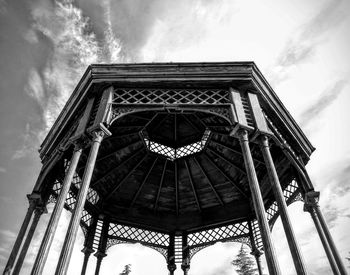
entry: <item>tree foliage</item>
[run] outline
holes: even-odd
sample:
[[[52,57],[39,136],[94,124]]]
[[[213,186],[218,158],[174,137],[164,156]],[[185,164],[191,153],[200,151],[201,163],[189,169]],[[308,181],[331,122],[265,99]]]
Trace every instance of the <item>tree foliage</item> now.
[[[128,265],[125,265],[124,270],[118,275],[127,275],[131,273],[131,264],[126,264]]]
[[[240,275],[254,275],[257,270],[254,259],[252,259],[252,257],[244,246],[242,245],[239,251],[239,252],[233,261],[231,262],[235,267],[236,272]]]

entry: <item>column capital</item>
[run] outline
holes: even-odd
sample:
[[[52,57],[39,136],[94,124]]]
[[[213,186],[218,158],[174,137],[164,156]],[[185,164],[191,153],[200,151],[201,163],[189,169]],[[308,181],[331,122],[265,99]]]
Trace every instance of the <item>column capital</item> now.
[[[174,272],[175,271],[177,267],[175,263],[171,264],[168,264],[167,267],[170,272]]]
[[[319,207],[318,202],[319,202],[320,192],[314,191],[310,191],[306,193],[305,192],[305,196],[304,201],[305,199],[304,207],[304,211],[306,212],[310,212],[314,209],[318,207]]]
[[[27,194],[27,198],[29,202],[30,207],[32,207],[34,209],[36,206],[41,205],[43,204],[43,200],[41,194],[36,192],[34,192],[30,194]]]
[[[97,252],[93,255],[99,259],[101,259],[107,256],[107,254],[101,251],[95,251]]]
[[[103,138],[107,136],[111,136],[112,134],[103,123],[100,123],[98,127],[99,128],[89,129],[89,134],[90,134],[93,141],[102,141]]]
[[[94,252],[95,250],[89,247],[85,246],[84,246],[82,250],[80,251],[85,254],[90,254]]]
[[[250,254],[257,258],[259,258],[262,254],[263,256],[263,253],[260,249],[256,248],[254,248],[251,252]]]

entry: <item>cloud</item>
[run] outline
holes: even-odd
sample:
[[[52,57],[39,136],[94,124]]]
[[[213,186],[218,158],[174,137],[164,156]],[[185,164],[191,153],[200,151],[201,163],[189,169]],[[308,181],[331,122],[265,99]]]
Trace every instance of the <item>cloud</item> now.
[[[5,169],[7,168],[1,167],[0,168],[0,173],[6,173],[7,170]]]
[[[37,131],[33,129],[29,123],[26,124],[24,135],[23,133],[22,137],[21,135],[22,143],[19,149],[18,149],[13,153],[12,158],[13,160],[20,159],[32,153],[36,150],[36,146],[38,142],[38,140],[42,138],[39,133],[39,136],[37,132]]]
[[[31,10],[32,17],[34,22],[31,30],[27,33],[40,33],[40,39],[48,40],[52,48],[51,53],[45,65],[40,71],[34,68],[30,71],[25,91],[37,101],[43,109],[44,126],[42,136],[47,132],[57,117],[88,65],[93,63],[108,62],[112,61],[117,63],[120,46],[112,31],[110,25],[105,31],[105,36],[104,41],[98,41],[95,34],[91,30],[90,20],[83,14],[82,10],[76,7],[72,1],[56,1],[52,2],[40,1],[32,5]]]
[[[302,118],[301,123],[300,123],[302,127],[307,127],[312,120],[313,122],[315,118],[316,118],[335,101],[342,91],[347,84],[347,80],[339,80],[333,84],[333,86],[323,92],[318,100],[310,105],[302,114],[301,117]]]
[[[331,0],[321,9],[319,13],[308,22],[300,27],[289,40],[280,54],[275,64],[275,69],[277,72],[274,78],[274,82],[279,82],[283,80],[287,77],[289,68],[308,61],[315,53],[316,49],[331,38],[328,35],[332,29],[333,29],[343,22],[347,15],[342,7],[344,1],[340,0]]]

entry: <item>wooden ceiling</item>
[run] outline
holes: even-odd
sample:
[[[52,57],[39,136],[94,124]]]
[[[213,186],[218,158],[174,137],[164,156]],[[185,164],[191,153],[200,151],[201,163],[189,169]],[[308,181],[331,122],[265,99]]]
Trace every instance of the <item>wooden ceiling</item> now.
[[[198,111],[182,113],[178,112],[152,111],[146,111],[124,116],[113,123],[109,129],[113,134],[103,141],[98,155],[93,176],[90,187],[97,191],[100,197],[99,205],[101,212],[110,217],[112,221],[136,225],[164,232],[173,232],[177,230],[187,230],[223,224],[238,220],[248,220],[253,214],[250,199],[250,193],[244,166],[243,158],[238,140],[229,136],[230,128],[227,121],[217,115]],[[144,133],[147,133],[150,140],[174,148],[178,148],[201,140],[206,129],[210,131],[210,136],[202,150],[172,160],[165,155],[149,150],[144,140]],[[266,171],[258,145],[251,143],[251,148],[266,207],[273,201],[266,175]],[[285,160],[278,147],[272,149],[272,153],[277,161],[276,166],[281,178],[286,180],[281,185],[287,185],[291,174],[289,165],[285,165]],[[83,166],[78,171],[82,178]]]

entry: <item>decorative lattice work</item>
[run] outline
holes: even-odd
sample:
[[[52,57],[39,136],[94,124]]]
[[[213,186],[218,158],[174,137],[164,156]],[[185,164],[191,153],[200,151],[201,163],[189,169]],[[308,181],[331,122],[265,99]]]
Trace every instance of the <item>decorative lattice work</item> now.
[[[269,127],[272,131],[281,144],[282,145],[283,145],[299,162],[300,158],[295,152],[292,148],[287,141],[279,131],[277,127],[273,124],[272,120],[263,112]]]
[[[97,192],[94,190],[90,188],[89,188],[87,196],[87,201],[88,201],[92,204],[94,205],[98,203],[96,202],[98,202],[100,198]]]
[[[155,246],[166,247],[169,245],[169,235],[162,233],[151,231],[123,225],[110,223],[108,232],[109,238],[116,238],[120,240],[131,242],[139,242],[141,243]]]
[[[238,223],[231,225],[224,226],[193,233],[188,235],[188,245],[192,247],[199,245],[207,244],[211,244],[219,241],[232,240],[236,238],[249,235],[249,228],[247,222],[241,222],[243,223]]]
[[[263,251],[264,250],[261,236],[257,220],[253,220],[252,222],[251,220],[251,227],[253,235],[254,242],[256,247],[257,248]]]
[[[144,89],[140,88],[136,89],[125,88],[121,89],[115,89],[114,94],[113,103],[118,104],[225,104],[229,103],[228,91],[221,89],[150,89],[146,88]]]
[[[174,243],[174,251],[175,263],[182,263],[183,257],[183,253],[182,255],[183,249],[182,240],[182,236],[175,236]]]
[[[302,201],[303,199],[298,185],[296,181],[296,180],[293,179],[289,184],[283,191],[283,194],[287,204],[288,205],[296,201]],[[266,210],[267,216],[269,223],[271,229],[279,216],[278,206],[276,201]]]
[[[210,136],[210,130],[205,130],[201,140],[197,142],[181,147],[177,148],[173,148],[150,140],[146,131],[142,131],[142,135],[147,148],[151,151],[155,153],[160,154],[164,156],[168,159],[172,161],[176,159],[197,153],[201,151],[205,148],[207,142]]]
[[[101,238],[103,223],[103,221],[102,220],[98,220],[96,226],[93,242],[93,249],[96,249],[97,250],[99,246]]]
[[[267,216],[267,220],[271,220],[271,219],[278,211],[278,206],[276,201],[266,210]]]
[[[85,224],[86,226],[90,226],[92,222],[92,216],[84,209],[82,213],[82,217],[81,219]]]

